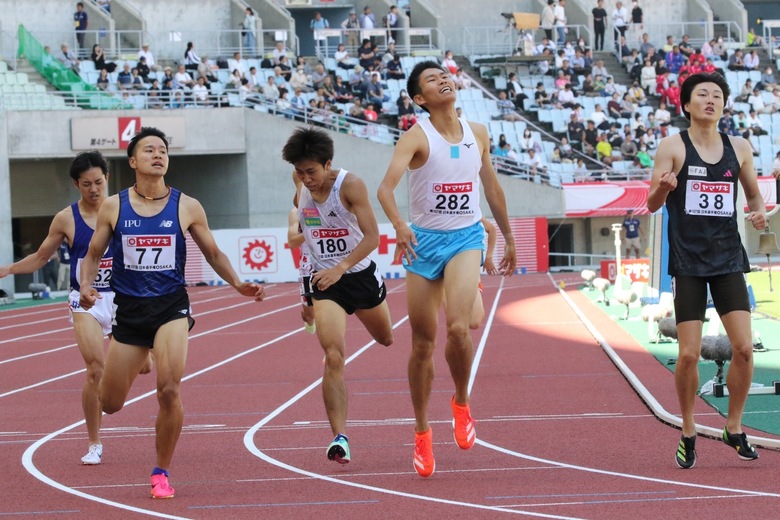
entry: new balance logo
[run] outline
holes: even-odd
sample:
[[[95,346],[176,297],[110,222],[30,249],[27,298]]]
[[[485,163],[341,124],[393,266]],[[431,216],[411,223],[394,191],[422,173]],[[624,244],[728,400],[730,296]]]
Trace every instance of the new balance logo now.
[[[469,148],[475,144],[475,143],[471,142],[473,143],[464,143],[464,145],[465,147]]]
[[[163,220],[160,224],[159,228],[160,227],[168,228],[172,227],[173,223],[173,221],[169,220]]]
[[[334,211],[330,211],[327,216],[330,217],[335,217],[333,218],[337,217],[336,213]]]

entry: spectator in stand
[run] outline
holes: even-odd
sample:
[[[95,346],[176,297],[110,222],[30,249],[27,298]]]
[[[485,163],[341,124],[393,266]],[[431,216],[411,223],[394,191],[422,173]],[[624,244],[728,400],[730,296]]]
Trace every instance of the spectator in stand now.
[[[335,86],[331,76],[327,76],[324,81],[320,90],[323,99],[330,105],[331,105],[337,102],[336,99],[337,95],[335,90]]]
[[[96,2],[105,12],[110,14],[110,0],[96,0]]]
[[[303,92],[309,92],[313,91],[313,86],[309,77],[305,74],[304,67],[299,65],[296,70],[292,75],[289,82],[291,89],[296,90],[300,89]]]
[[[508,98],[506,90],[501,90],[499,93],[499,98],[497,101],[497,105],[499,112],[499,117],[505,121],[518,121],[523,120],[521,116],[515,112],[515,106]]]
[[[293,118],[299,121],[303,120],[303,115],[305,114],[307,107],[307,103],[306,98],[303,97],[303,90],[299,87],[294,88],[294,95],[289,99],[290,107],[290,113],[292,114]]]
[[[545,39],[549,41],[553,39],[553,29],[555,25],[554,0],[547,0],[547,4],[544,8],[541,14],[540,24],[541,28],[545,31]],[[539,53],[541,54],[541,50]]]
[[[149,50],[149,44],[144,42],[141,49],[138,53],[138,61],[142,57],[144,57],[147,65],[151,71],[158,71],[162,69],[156,62],[154,54]]]
[[[584,142],[585,134],[585,127],[577,118],[576,114],[571,113],[570,120],[567,126],[567,135],[573,149],[582,150],[582,143]]]
[[[595,126],[593,120],[588,120],[586,124],[587,125],[583,133],[583,149],[586,154],[591,156],[594,154],[599,137],[599,131]]]
[[[588,119],[594,122],[594,124],[597,128],[601,130],[605,130],[609,127],[608,116],[603,110],[601,104],[596,104],[594,107],[594,111],[590,114]]]
[[[197,106],[210,106],[209,95],[209,90],[206,84],[205,78],[203,76],[199,76],[196,83],[193,87],[192,92],[193,100]]]
[[[607,78],[611,77],[606,68],[602,59],[597,60],[595,65],[592,69],[591,73],[595,79],[600,75],[606,81]]]
[[[358,57],[360,66],[366,69],[374,65],[375,54],[373,49],[371,43],[370,39],[365,38],[362,43],[361,47],[358,48]]]
[[[366,121],[371,122],[376,122],[378,119],[378,114],[375,108],[374,102],[368,102],[365,111],[365,115]]]
[[[694,48],[693,51],[689,57],[689,61],[692,66],[703,67],[706,61],[706,57],[704,55],[701,51],[701,49]],[[692,73],[697,73],[696,71]]]
[[[527,153],[531,150],[541,150],[541,146],[534,138],[530,129],[531,128],[526,128],[523,132],[522,137],[518,141],[519,150],[523,153]]]
[[[195,85],[195,82],[191,76],[186,70],[185,65],[179,65],[177,73],[173,77],[173,86],[174,90],[182,89],[189,90]]]
[[[613,161],[612,154],[613,150],[611,144],[608,142],[606,134],[601,134],[599,137],[595,148],[596,152],[596,158],[602,162],[609,167],[611,167]]]
[[[400,58],[396,53],[391,61],[387,63],[386,70],[386,75],[387,79],[393,79],[402,80],[406,77],[400,62]],[[468,81],[469,87],[471,82],[467,78],[463,78],[463,84]],[[468,88],[466,87],[458,87],[461,88]],[[456,82],[457,85],[457,79]]]
[[[647,105],[647,99],[644,91],[640,86],[638,81],[634,81],[629,89],[627,93],[629,97],[630,102],[639,106],[643,106]]]
[[[385,18],[386,26],[388,30],[388,42],[395,42],[397,39],[399,30],[397,30],[400,25],[400,22],[398,12],[398,8],[396,5],[392,5],[389,10]]]
[[[746,39],[748,47],[759,47],[763,46],[764,42],[763,37],[756,35],[754,27],[750,27]]]
[[[349,114],[351,118],[357,119],[361,121],[366,121],[365,108],[361,104],[361,100],[359,97],[355,97],[353,101],[353,105],[349,109]]]
[[[329,73],[325,69],[323,63],[318,63],[315,68],[315,70],[312,75],[312,85],[315,90],[320,89],[325,78],[329,76]]]
[[[454,60],[452,51],[447,50],[442,60],[442,66],[450,72],[450,74],[455,74],[459,68],[457,64]]]
[[[263,86],[261,90],[262,95],[265,100],[272,103],[276,102],[280,95],[280,90],[273,76],[268,77],[266,82]]]
[[[352,68],[352,63],[350,58],[349,53],[343,43],[339,43],[333,57],[336,62],[337,67],[342,68],[340,69],[348,70]]]
[[[545,179],[547,171],[547,166],[542,159],[541,155],[537,154],[535,149],[531,148],[526,152],[528,156],[527,160],[523,162],[528,166],[529,170],[533,177],[533,180],[538,183]]]
[[[667,53],[665,60],[666,62],[666,69],[675,74],[679,72],[680,68],[685,62],[685,58],[681,52],[679,46],[675,45],[671,52]]]
[[[151,79],[149,76],[151,71],[147,65],[145,57],[141,57],[136,65],[135,69],[137,69],[139,75],[142,79],[144,83],[151,83]]]
[[[588,74],[583,81],[581,87],[580,94],[589,97],[595,97],[599,95],[595,90],[594,85],[593,79],[591,74]]]
[[[636,136],[636,131],[641,127],[644,131],[645,125],[642,114],[637,112],[633,116],[633,117],[630,121],[630,129]]]
[[[114,72],[117,66],[116,63],[110,62],[106,62],[103,48],[98,44],[94,44],[91,55],[91,60],[94,62],[96,70],[100,70],[105,69],[110,73]]]
[[[664,69],[662,73],[656,77],[656,95],[660,98],[662,102],[666,102],[665,92],[670,87],[669,71]]]
[[[241,77],[246,77],[248,70],[247,62],[241,56],[240,52],[235,52],[232,58],[227,59],[228,69],[232,71],[234,70],[238,70]]]
[[[625,36],[620,36],[617,42],[616,50],[620,52],[621,62],[625,65],[629,65],[633,59],[637,59],[632,56],[632,51],[628,45]]]
[[[687,35],[683,35],[681,42],[678,44],[678,48],[681,54],[687,58],[689,58],[694,51],[694,49],[689,41],[689,35],[685,34]]]
[[[385,50],[384,54],[383,54],[381,59],[383,67],[386,67],[389,62],[392,61],[393,57],[397,54],[395,42],[390,42]]]
[[[281,68],[277,65],[274,69],[274,73],[273,77],[274,81],[279,89],[289,91],[289,87],[287,81],[282,73]]]
[[[752,95],[748,97],[747,102],[751,105],[752,109],[751,112],[755,111],[760,114],[771,114],[775,112],[775,107],[771,104],[766,104],[760,90],[758,88],[754,88]]]
[[[323,17],[320,11],[315,11],[313,19],[310,22],[310,29],[312,33],[317,53],[319,53],[321,47],[327,39],[324,35],[322,31],[329,28],[329,21]]]
[[[621,104],[620,95],[616,92],[614,92],[611,97],[607,105],[607,110],[608,116],[614,119],[618,119],[622,117],[621,112]]]
[[[97,88],[101,90],[108,91],[110,84],[110,79],[108,75],[107,69],[99,69],[99,76],[96,82]]]
[[[604,0],[597,0],[597,7],[593,8],[592,12],[594,27],[595,41],[594,46],[596,51],[603,51],[606,25],[607,11],[603,8]]]
[[[271,54],[272,54],[273,66],[278,65],[282,56],[287,56],[288,52],[285,45],[285,41],[277,41],[273,50]]]
[[[362,13],[359,18],[360,26],[363,29],[373,29],[377,27],[377,24],[375,15],[372,11],[372,8],[369,6],[365,6]]]
[[[563,90],[558,92],[558,101],[561,106],[565,108],[573,108],[575,104],[575,94],[571,87],[571,83],[565,83]]]
[[[184,55],[184,63],[185,69],[190,70],[197,70],[198,65],[201,63],[201,58],[197,54],[195,50],[195,44],[192,42],[187,42],[186,49]]]
[[[117,87],[121,90],[128,90],[132,88],[133,80],[132,72],[129,64],[125,63],[123,66],[123,70],[118,73],[117,78]]]
[[[210,62],[206,56],[202,56],[200,65],[197,70],[196,78],[203,77],[206,83],[206,86],[210,88],[210,84],[219,81],[216,75],[217,67],[215,63]],[[256,85],[250,78],[250,83],[253,89]],[[253,67],[255,76],[256,76],[257,71],[255,67]],[[250,70],[250,76],[251,74],[251,68]]]
[[[633,161],[639,151],[636,142],[632,139],[629,138],[624,140],[619,149],[623,160],[629,161]]]
[[[575,182],[581,183],[582,182],[586,182],[590,176],[590,175],[585,165],[583,157],[578,157],[576,163],[574,172],[575,176]]]
[[[400,98],[400,103],[398,106],[398,128],[403,131],[406,131],[414,125],[417,121],[415,110],[410,97],[404,91]]]
[[[617,123],[614,122],[610,124],[609,128],[606,132],[607,140],[614,149],[619,148],[624,142],[626,137],[624,132],[619,131]]]
[[[727,135],[734,136],[739,136],[741,135],[733,118],[731,110],[725,108],[721,117],[718,123],[718,131]]]
[[[745,82],[740,91],[739,95],[735,96],[735,101],[740,102],[747,102],[748,99],[753,93],[754,88],[752,84],[752,80],[748,78]]]
[[[281,76],[283,76],[286,82],[290,80],[292,75],[292,68],[290,64],[289,60],[287,56],[281,56],[279,64],[274,69],[279,68]]]
[[[164,108],[164,102],[158,79],[153,79],[151,84],[149,88],[146,92],[147,99],[146,102],[146,106],[150,109],[160,109]]]
[[[567,17],[565,12],[566,0],[558,0],[558,3],[553,10],[555,18],[555,25],[557,33],[557,41],[558,45],[564,45],[566,42],[566,34],[568,31],[567,26]]]
[[[758,70],[760,65],[760,59],[758,53],[756,49],[752,49],[745,55],[743,61],[745,70],[749,71],[754,70]]]
[[[85,43],[85,38],[89,23],[87,14],[84,10],[84,5],[81,1],[76,4],[76,11],[73,16],[78,48],[78,55],[82,57],[86,56],[87,50]]]
[[[756,135],[767,135],[767,131],[763,127],[763,125],[755,109],[750,109],[749,115],[746,119],[746,125],[748,129],[752,131]]]
[[[573,56],[571,60],[571,65],[573,72],[575,76],[585,76],[591,72],[591,68],[586,68],[585,59],[583,54],[578,47],[576,48],[574,58]]]
[[[341,22],[341,26],[345,34],[347,46],[357,48],[359,44],[359,32],[360,24],[357,17],[356,11],[353,9],[348,13],[348,18]]]
[[[778,152],[773,162],[772,168],[773,170],[772,175],[776,178],[780,178],[780,152]],[[768,172],[765,172],[764,175],[768,175]]]
[[[293,109],[292,104],[287,98],[287,91],[280,91],[280,95],[275,104],[275,109],[276,113],[282,115],[288,119],[294,119],[295,113]]]
[[[562,136],[560,140],[561,144],[559,145],[561,161],[564,163],[572,163],[574,156],[574,151],[566,136]]]
[[[231,88],[237,89],[241,86],[242,82],[241,80],[245,77],[241,75],[239,69],[233,69],[232,73],[231,73],[227,82],[228,86]],[[251,83],[250,86],[251,89]]]
[[[759,83],[756,86],[770,92],[775,91],[778,87],[778,83],[771,66],[767,66],[764,70]]]
[[[723,36],[717,38],[712,46],[713,58],[716,57],[722,60],[727,60],[728,56],[723,42]]]
[[[643,10],[639,6],[637,0],[632,0],[631,23],[634,31],[639,31],[642,29],[643,19]]]
[[[612,13],[612,20],[615,33],[615,41],[619,41],[620,37],[625,35],[626,30],[629,18],[628,10],[623,5],[621,1],[616,1],[615,8]]]
[[[245,17],[241,25],[242,29],[242,34],[244,37],[244,47],[250,55],[255,55],[256,43],[257,19],[252,8],[247,6],[245,10]]]
[[[673,109],[675,114],[679,115],[681,114],[680,93],[681,95],[680,88],[676,81],[671,81],[669,87],[666,91],[665,94],[668,106]]]
[[[133,90],[144,90],[145,88],[143,79],[140,76],[137,68],[131,68],[131,75],[132,79],[131,86]]]
[[[746,70],[743,57],[743,52],[741,49],[737,49],[729,58],[727,68],[732,71],[742,71]]]
[[[655,67],[652,64],[649,59],[646,59],[643,67],[640,73],[641,87],[648,93],[654,92],[656,85],[656,80],[657,76]]]
[[[336,93],[336,101],[339,103],[348,103],[352,101],[353,95],[350,90],[349,86],[343,81],[342,77],[337,75],[335,79],[334,89]]]
[[[68,48],[68,44],[61,44],[60,53],[56,57],[63,65],[69,68],[78,74],[80,70],[80,61],[74,52]]]

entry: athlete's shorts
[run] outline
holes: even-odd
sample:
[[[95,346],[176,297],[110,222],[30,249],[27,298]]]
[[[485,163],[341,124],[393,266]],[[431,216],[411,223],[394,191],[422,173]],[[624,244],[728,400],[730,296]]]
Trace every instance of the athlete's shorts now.
[[[404,258],[403,267],[409,272],[414,273],[430,280],[434,280],[442,277],[446,266],[453,257],[460,253],[470,250],[484,250],[485,231],[481,221],[468,227],[456,230],[434,230],[411,226],[417,240],[417,245],[414,249],[417,257],[410,265]]]
[[[300,289],[301,301],[303,305],[307,306],[311,306],[313,305],[311,297],[312,295],[312,291],[310,283],[311,279],[311,276],[303,276],[299,279]]]
[[[103,334],[108,336],[112,331],[112,324],[114,291],[100,291],[102,298],[98,298],[92,308],[88,310],[82,309],[79,302],[80,298],[80,292],[72,289],[68,295],[69,311],[69,318],[71,325],[73,322],[73,313],[85,313],[93,316],[101,326]]]
[[[315,300],[329,300],[333,301],[343,308],[350,315],[359,309],[371,309],[381,304],[386,299],[386,290],[384,282],[374,261],[364,270],[352,273],[345,273],[340,280],[326,290],[322,291],[313,286],[311,297]]]
[[[674,298],[675,318],[677,323],[688,321],[704,321],[707,303],[707,288],[708,284],[714,305],[718,315],[722,316],[733,311],[751,311],[744,273],[737,272],[728,274],[710,277],[676,276],[672,277],[672,290]]]
[[[630,249],[633,248],[637,250],[641,250],[641,244],[640,239],[639,237],[635,237],[633,238],[626,238],[624,242],[626,249]]]
[[[135,297],[117,293],[114,298],[113,336],[117,341],[125,344],[141,346],[152,348],[155,336],[159,328],[169,322],[177,319],[188,318],[190,330],[194,324],[194,320],[191,316],[191,307],[186,289],[182,288],[176,292],[168,295],[153,297]]]

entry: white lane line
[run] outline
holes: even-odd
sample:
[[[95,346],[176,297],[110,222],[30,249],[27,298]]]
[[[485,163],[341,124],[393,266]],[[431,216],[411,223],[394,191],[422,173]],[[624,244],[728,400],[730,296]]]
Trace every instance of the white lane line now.
[[[77,496],[81,498],[120,509],[158,517],[181,520],[186,518],[166,514],[151,510],[139,508],[126,504],[91,495],[60,483],[41,472],[34,464],[33,457],[36,451],[42,446],[59,435],[70,431],[85,424],[84,419],[49,434],[38,440],[26,449],[22,457],[22,463],[27,472],[43,483],[61,491]],[[295,334],[303,332],[305,328],[301,327],[292,331],[279,336],[267,342],[249,349],[182,378],[183,382],[203,374],[283,340]],[[199,334],[191,337],[200,336],[267,316],[286,310],[299,307],[300,303],[295,304],[252,317]],[[125,407],[143,399],[156,395],[155,389],[125,402]]]
[[[5,392],[0,394],[0,398],[1,398],[18,393],[38,387],[57,381],[79,374],[86,372],[86,369],[81,369],[76,371],[61,375],[56,377],[41,381],[37,383]]]
[[[44,351],[29,354],[21,356],[0,361],[0,365],[30,358],[42,355],[58,352],[58,351],[77,346],[76,342],[71,344],[67,345]]]

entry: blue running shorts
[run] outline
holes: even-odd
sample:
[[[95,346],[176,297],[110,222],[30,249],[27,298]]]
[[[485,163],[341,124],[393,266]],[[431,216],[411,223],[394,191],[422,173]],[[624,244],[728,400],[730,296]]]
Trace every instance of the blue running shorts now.
[[[410,265],[404,258],[403,266],[407,271],[418,275],[430,280],[435,280],[442,277],[445,268],[449,261],[458,254],[470,250],[485,250],[485,229],[480,221],[468,227],[455,230],[434,230],[422,228],[412,225],[411,228],[417,238],[417,245],[414,249],[418,256]]]

